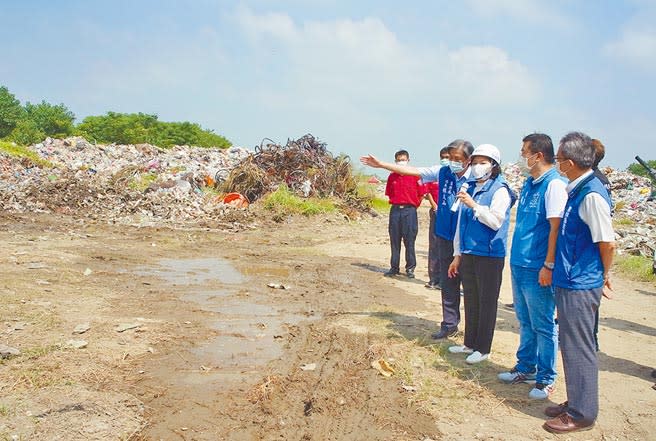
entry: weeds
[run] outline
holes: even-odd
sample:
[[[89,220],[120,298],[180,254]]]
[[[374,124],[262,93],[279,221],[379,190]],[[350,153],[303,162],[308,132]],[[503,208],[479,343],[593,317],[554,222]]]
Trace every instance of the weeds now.
[[[128,187],[132,190],[134,190],[142,192],[146,190],[149,186],[157,180],[157,174],[150,172],[149,173],[139,174],[135,175],[133,179],[129,182]]]
[[[632,279],[656,284],[656,275],[653,274],[653,260],[643,256],[636,256],[618,255],[615,259],[615,263],[614,267],[621,273]]]
[[[60,345],[49,345],[45,346],[40,346],[26,349],[21,353],[21,357],[24,357],[29,360],[35,360],[42,357],[52,353],[60,349]]]
[[[621,217],[623,218],[618,218],[613,220],[613,224],[616,226],[630,226],[635,224],[634,220],[627,217]]]
[[[0,141],[0,152],[3,152],[10,156],[18,158],[25,158],[34,164],[46,168],[53,168],[54,166],[51,162],[43,159],[39,157],[37,153],[31,150],[24,146],[16,144],[12,142]]]
[[[333,202],[327,199],[310,198],[306,199],[301,198],[291,193],[286,185],[280,185],[276,191],[267,195],[264,199],[264,208],[278,215],[299,214],[307,216],[325,213],[331,213],[336,211],[336,207]]]

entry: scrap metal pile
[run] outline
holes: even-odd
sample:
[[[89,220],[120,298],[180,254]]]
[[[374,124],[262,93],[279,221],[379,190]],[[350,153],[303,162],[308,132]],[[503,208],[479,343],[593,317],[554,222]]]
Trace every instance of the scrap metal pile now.
[[[328,151],[325,144],[308,134],[296,140],[289,140],[285,146],[279,145],[268,139],[263,140],[254,153],[232,170],[221,187],[227,192],[235,192],[243,194],[251,201],[257,200],[264,194],[277,188],[281,183],[285,183],[291,190],[305,197],[312,196],[328,197],[335,196],[344,198],[356,190],[356,181],[352,173],[349,157],[343,155],[335,157]]]
[[[345,197],[355,186],[348,157],[333,157],[322,144],[309,134],[297,140],[288,142],[284,147],[272,143],[257,147],[255,152],[239,147],[220,149],[178,146],[165,150],[149,144],[129,145],[95,145],[78,136],[61,140],[48,138],[44,142],[28,147],[38,155],[39,161],[8,156],[0,152],[0,209],[5,211],[58,213],[122,224],[188,223],[203,220],[238,219],[236,212],[243,212],[224,202],[223,192],[240,192],[252,202],[283,183],[303,196],[313,195]]]
[[[613,218],[619,253],[642,256],[653,258],[656,248],[656,199],[651,197],[652,188],[649,179],[628,172],[602,166],[601,171],[606,174],[611,184],[611,194],[614,206],[613,213]],[[504,167],[504,175],[509,184],[518,193],[525,180],[516,164],[509,164]]]

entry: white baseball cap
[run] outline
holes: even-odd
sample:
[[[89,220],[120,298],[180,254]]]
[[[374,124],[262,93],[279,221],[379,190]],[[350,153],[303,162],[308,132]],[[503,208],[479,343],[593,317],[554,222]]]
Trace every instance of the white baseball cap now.
[[[481,144],[475,148],[471,155],[472,156],[484,156],[494,160],[497,164],[501,165],[501,157],[499,149],[495,146],[491,144]]]

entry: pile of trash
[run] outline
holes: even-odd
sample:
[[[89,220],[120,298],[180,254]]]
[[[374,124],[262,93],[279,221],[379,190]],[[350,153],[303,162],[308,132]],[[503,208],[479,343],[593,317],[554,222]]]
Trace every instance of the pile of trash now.
[[[43,142],[29,147],[44,161],[34,162],[27,158],[18,159],[0,154],[0,209],[15,212],[39,212],[68,214],[113,222],[145,225],[163,222],[177,223],[203,219],[216,219],[232,208],[223,204],[219,194],[213,187],[217,175],[226,174],[253,153],[245,148],[213,149],[184,146],[162,149],[149,144],[129,145],[95,145],[78,136],[61,140],[48,138]]]
[[[308,134],[296,140],[289,140],[283,147],[267,138],[255,149],[255,153],[235,167],[222,185],[223,191],[243,194],[251,201],[255,201],[267,192],[275,190],[280,183],[285,183],[291,190],[304,197],[314,196],[325,197],[335,196],[344,198],[355,191],[357,183],[353,175],[349,157],[342,155],[335,158],[327,149],[325,144]]]
[[[226,149],[180,146],[164,149],[148,144],[128,145],[95,145],[79,137],[60,139],[47,138],[44,142],[28,147],[39,157],[38,161],[7,156],[0,152],[0,209],[5,211],[59,213],[123,224],[187,223],[197,221],[235,218],[237,209],[242,208],[283,184],[302,196],[312,195],[346,197],[356,186],[348,156],[333,157],[324,145],[309,134],[284,146],[264,142],[253,151],[240,147]]]
[[[611,194],[613,202],[613,217],[617,244],[619,253],[653,258],[656,251],[656,198],[652,194],[652,187],[649,179],[628,172],[602,166],[601,171],[607,176],[611,184]],[[522,175],[517,164],[506,164],[504,168],[504,175],[511,188],[519,193],[525,179]]]

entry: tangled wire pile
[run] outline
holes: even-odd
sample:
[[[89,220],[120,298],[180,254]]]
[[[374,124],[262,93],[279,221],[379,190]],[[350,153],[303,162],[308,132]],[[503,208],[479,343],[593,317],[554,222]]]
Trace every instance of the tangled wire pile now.
[[[349,157],[342,155],[335,157],[327,150],[326,144],[319,141],[310,133],[296,140],[288,140],[286,145],[282,146],[269,139],[264,139],[251,156],[235,167],[220,187],[226,192],[237,192],[245,195],[252,203],[267,192],[275,190],[279,185],[284,183],[294,192],[305,197],[312,196],[328,197],[333,196],[344,198],[355,191],[357,183],[352,173]]]

